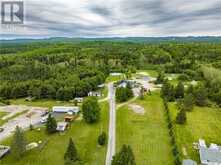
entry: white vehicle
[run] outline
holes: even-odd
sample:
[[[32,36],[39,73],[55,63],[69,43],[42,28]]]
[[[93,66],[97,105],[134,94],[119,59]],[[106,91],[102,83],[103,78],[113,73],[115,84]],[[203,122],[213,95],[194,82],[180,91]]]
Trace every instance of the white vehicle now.
[[[48,118],[48,115],[46,115],[41,118],[41,123],[46,123]]]

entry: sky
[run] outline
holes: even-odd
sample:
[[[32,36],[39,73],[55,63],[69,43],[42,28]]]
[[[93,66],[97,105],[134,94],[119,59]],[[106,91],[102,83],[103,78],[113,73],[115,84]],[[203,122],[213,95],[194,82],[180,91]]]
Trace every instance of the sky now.
[[[177,36],[221,36],[221,0],[24,0],[25,18],[24,24],[20,25],[11,25],[9,26],[0,24],[0,39],[23,38],[37,38],[60,37],[126,37],[154,37]]]

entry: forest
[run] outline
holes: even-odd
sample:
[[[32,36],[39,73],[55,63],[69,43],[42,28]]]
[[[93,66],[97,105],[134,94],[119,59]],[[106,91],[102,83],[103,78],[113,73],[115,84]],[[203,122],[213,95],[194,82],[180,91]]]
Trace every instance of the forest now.
[[[44,43],[2,44],[0,48],[0,97],[4,99],[27,97],[29,96],[37,99],[46,98],[61,100],[70,100],[76,97],[86,96],[89,91],[93,90],[97,90],[99,84],[103,84],[110,72],[115,72],[132,73],[139,69],[154,69],[164,73],[180,73],[179,80],[192,80],[201,81],[209,99],[216,102],[221,105],[221,51],[221,44],[217,43],[195,42],[187,42],[183,43],[179,42],[151,43],[112,42],[110,41],[103,42],[99,41],[89,41],[91,42]]]

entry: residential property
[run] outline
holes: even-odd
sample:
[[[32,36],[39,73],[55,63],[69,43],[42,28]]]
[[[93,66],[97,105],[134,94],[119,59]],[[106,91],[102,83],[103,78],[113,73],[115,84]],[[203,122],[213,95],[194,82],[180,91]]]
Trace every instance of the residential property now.
[[[56,113],[71,113],[75,115],[79,113],[80,109],[78,106],[70,106],[72,107],[66,106],[54,106],[52,109],[53,112]]]
[[[66,122],[59,122],[58,121],[56,130],[60,132],[62,132],[66,130],[68,126],[68,123]]]
[[[190,159],[184,159],[182,163],[182,165],[196,165],[198,164],[194,161]]]
[[[88,93],[88,96],[101,97],[102,95],[100,91],[92,91]]]
[[[73,99],[75,100],[79,103],[82,103],[83,101],[83,97],[77,97]]]
[[[104,88],[105,86],[105,84],[102,84],[98,85],[98,88]]]
[[[199,140],[199,148],[200,160],[202,165],[221,165],[221,146],[219,146],[216,144],[211,143],[209,147],[208,148],[204,140],[200,139]]]
[[[124,75],[122,73],[112,72],[114,73],[110,73],[110,76],[119,76]]]
[[[5,155],[9,153],[10,149],[10,148],[11,147],[7,146],[0,145],[0,159],[4,157]]]

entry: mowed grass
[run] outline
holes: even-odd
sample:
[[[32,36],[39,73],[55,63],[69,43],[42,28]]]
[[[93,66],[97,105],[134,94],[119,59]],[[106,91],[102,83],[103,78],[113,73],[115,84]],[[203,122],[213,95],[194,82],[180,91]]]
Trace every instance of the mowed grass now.
[[[155,70],[138,70],[137,73],[139,74],[141,72],[147,73],[149,76],[157,78],[156,77],[158,76],[158,72]]]
[[[131,145],[134,153],[137,165],[169,165],[173,164],[173,158],[171,150],[171,146],[169,140],[169,136],[168,131],[166,126],[166,122],[163,110],[162,100],[160,98],[159,93],[154,93],[150,96],[145,96],[145,100],[137,100],[133,102],[133,103],[141,106],[145,108],[145,114],[143,115],[136,114],[126,105],[122,107],[117,110],[117,152],[123,144]]]
[[[13,105],[25,105],[30,106],[45,107],[52,108],[54,106],[58,106],[58,105],[62,106],[66,105],[70,106],[75,104],[67,101],[60,101],[45,99],[40,99],[32,101],[26,101],[25,98],[20,98],[22,99],[14,99],[10,100],[10,104]]]
[[[105,82],[106,83],[118,81],[125,79],[125,75],[123,73],[122,75],[112,76],[113,75],[108,76]]]
[[[1,165],[64,165],[63,159],[70,137],[74,138],[73,139],[81,159],[85,165],[103,165],[105,161],[106,150],[106,146],[102,147],[97,145],[97,138],[102,131],[107,132],[108,126],[108,102],[104,102],[100,104],[102,109],[101,112],[101,119],[98,123],[94,124],[86,124],[83,120],[79,121],[74,121],[71,126],[71,128],[67,130],[63,135],[58,133],[51,135],[46,134],[44,128],[41,129],[41,131],[33,130],[35,131],[29,131],[25,132],[28,142],[35,142],[49,140],[49,141],[42,151],[35,149],[26,153],[23,158],[19,160],[15,159],[10,155],[7,156],[2,160],[0,162]],[[3,144],[10,144],[10,139],[7,139]]]
[[[0,126],[4,124],[4,120],[2,120],[2,117],[6,116],[8,113],[6,112],[0,112]]]
[[[199,162],[199,156],[198,151],[193,148],[193,142],[197,142],[201,138],[206,140],[208,146],[211,143],[215,143],[221,145],[221,109],[219,108],[199,107],[195,107],[193,111],[191,112],[187,112],[187,123],[184,125],[178,125],[174,123],[175,128],[174,126],[176,140],[182,157],[185,158],[190,158],[195,160]],[[177,110],[175,103],[170,103],[170,112],[174,122],[178,111]],[[188,156],[184,156],[183,151],[185,148]]]

